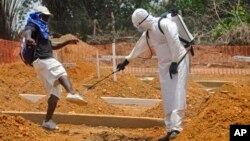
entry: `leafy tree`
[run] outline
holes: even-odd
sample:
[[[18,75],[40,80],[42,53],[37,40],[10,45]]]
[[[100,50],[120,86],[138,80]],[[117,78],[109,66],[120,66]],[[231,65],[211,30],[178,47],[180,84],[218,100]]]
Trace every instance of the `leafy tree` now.
[[[137,8],[144,8],[154,15],[157,16],[173,8],[179,10],[183,17],[183,18],[190,30],[196,37],[198,43],[205,40],[210,42],[219,41],[224,41],[229,38],[224,36],[228,34],[228,33],[239,27],[249,27],[250,19],[250,0],[171,0],[167,3],[161,2],[165,0],[93,0],[27,0],[0,0],[0,38],[5,38],[10,39],[17,38],[17,34],[23,24],[26,17],[26,13],[33,7],[32,3],[41,1],[43,5],[47,6],[54,16],[50,22],[50,30],[53,35],[60,35],[69,33],[74,34],[85,40],[93,34],[94,24],[96,24],[98,39],[101,35],[104,40],[112,38],[114,28],[115,26],[115,31],[116,37],[130,35],[138,35],[132,24],[131,19],[132,12]],[[113,21],[111,12],[114,16],[115,22]]]
[[[50,22],[50,30],[52,33],[52,35],[61,35],[70,33],[73,34],[77,35],[82,38],[85,38],[86,33],[90,32],[91,22],[86,10],[86,9],[82,0],[55,0],[42,0],[42,4],[44,4],[51,12],[54,15]]]
[[[250,1],[246,0],[170,0],[168,4],[164,7],[167,9],[173,8],[180,9],[185,22],[191,31],[196,37],[198,43],[200,43],[200,40],[211,42],[224,42],[226,41],[223,37],[231,30],[235,29],[245,23],[249,23],[250,15],[249,5]]]
[[[91,0],[93,1],[85,0],[63,0],[65,1],[57,0],[43,0],[43,4],[47,6],[54,15],[54,17],[50,23],[51,29],[54,32],[61,34],[72,33],[74,34],[79,33],[81,38],[86,39],[87,35],[91,35],[93,30],[93,21],[96,20],[98,24],[98,34],[107,36],[111,34],[112,28],[112,20],[111,13],[113,13],[115,18],[115,27],[117,31],[122,31],[127,32],[133,28],[131,21],[131,15],[135,8],[142,7],[146,8],[147,5],[149,5],[149,1],[141,0]]]
[[[31,7],[33,2],[37,2],[39,0],[31,0],[33,1],[27,0],[0,0],[0,22],[1,20],[0,27],[0,38],[13,39],[18,38],[17,36],[20,29],[21,29],[25,14],[26,14]]]
[[[245,29],[247,33],[250,29],[250,28],[247,28],[244,26],[250,23],[249,21],[250,17],[249,14],[246,9],[249,9],[244,5],[247,5],[246,1],[237,0],[223,1],[218,2],[217,4],[215,0],[214,1],[214,9],[217,17],[218,23],[214,28],[212,31],[212,35],[211,36],[214,41],[220,41],[228,43],[230,42],[231,43],[235,41],[230,41],[229,35],[230,36],[234,36],[234,32],[232,32],[240,27],[242,28],[241,32],[245,32]],[[245,39],[245,36],[249,36],[245,34],[244,33],[241,37],[237,34],[235,34],[234,40],[237,38]],[[239,44],[241,43],[245,43],[245,41],[240,41]]]

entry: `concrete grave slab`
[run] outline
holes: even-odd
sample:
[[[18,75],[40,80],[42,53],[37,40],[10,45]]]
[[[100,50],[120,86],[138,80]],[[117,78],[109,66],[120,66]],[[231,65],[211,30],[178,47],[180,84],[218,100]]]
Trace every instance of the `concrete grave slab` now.
[[[148,99],[136,98],[132,98],[116,97],[100,97],[108,103],[111,104],[127,105],[131,105],[146,106],[154,106],[160,103],[162,101],[159,99]]]
[[[45,97],[46,97],[46,95],[32,94],[19,94],[19,95],[28,100],[30,100],[30,101],[35,103],[36,102]]]
[[[216,88],[220,87],[225,83],[233,83],[233,81],[225,81],[211,80],[197,80],[196,82],[200,84],[205,87],[210,88]]]
[[[162,119],[157,118],[139,117],[122,116],[108,115],[103,115],[87,114],[83,114],[63,113],[58,113],[56,112],[53,117],[54,120],[59,124],[72,124],[79,125],[84,124],[95,127],[98,126],[116,127],[123,128],[148,128],[158,126],[162,127],[163,125],[164,127],[164,120]],[[3,111],[0,113],[16,116],[21,116],[26,119],[38,124],[41,124],[45,117],[46,112],[30,112],[10,111]]]
[[[76,67],[78,65],[75,63],[63,63],[62,65],[65,67]]]
[[[250,57],[248,56],[233,56],[233,60],[241,62],[250,62]]]
[[[225,83],[232,83],[235,81],[225,81],[211,80],[196,80],[198,81],[194,81],[202,85],[207,92],[212,94],[213,93],[215,92],[213,91],[220,87]]]
[[[140,77],[139,79],[145,82],[149,82],[153,80],[155,77]]]

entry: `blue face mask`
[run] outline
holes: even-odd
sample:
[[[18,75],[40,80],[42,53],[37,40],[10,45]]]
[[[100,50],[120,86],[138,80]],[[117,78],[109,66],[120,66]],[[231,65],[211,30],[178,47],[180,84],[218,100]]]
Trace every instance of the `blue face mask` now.
[[[40,33],[44,39],[48,39],[49,37],[49,31],[47,22],[46,22],[42,20],[41,21],[40,15],[41,17],[41,13],[35,12],[36,13],[31,13],[28,18],[27,23],[28,25],[28,23],[32,23],[38,26],[40,31]]]

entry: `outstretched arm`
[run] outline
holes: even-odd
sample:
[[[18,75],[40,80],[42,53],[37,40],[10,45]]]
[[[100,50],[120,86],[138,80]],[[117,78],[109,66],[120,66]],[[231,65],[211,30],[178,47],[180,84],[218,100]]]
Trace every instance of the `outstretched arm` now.
[[[136,58],[142,54],[149,49],[147,42],[146,32],[145,31],[137,42],[135,46],[128,56],[124,57],[128,60],[130,60]]]
[[[55,50],[60,49],[69,44],[77,44],[78,42],[78,40],[76,39],[69,39],[71,40],[67,40],[62,42],[52,43],[52,47],[54,51]]]
[[[148,44],[146,43],[147,41],[145,32],[144,32],[141,37],[137,42],[135,46],[128,56],[126,56],[124,60],[120,63],[117,65],[117,69],[118,71],[123,70],[125,69],[125,65],[126,67],[129,63],[129,61],[137,57],[147,50],[148,48],[149,50]]]

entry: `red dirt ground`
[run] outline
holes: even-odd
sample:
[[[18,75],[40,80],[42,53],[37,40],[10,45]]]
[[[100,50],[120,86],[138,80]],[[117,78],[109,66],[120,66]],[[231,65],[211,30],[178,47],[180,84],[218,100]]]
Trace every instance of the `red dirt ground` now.
[[[214,140],[227,141],[229,138],[229,125],[234,124],[250,124],[250,94],[250,76],[198,76],[192,75],[189,80],[187,99],[188,106],[186,111],[186,115],[184,123],[184,130],[175,141],[209,141]],[[99,97],[104,96],[135,97],[142,98],[160,98],[159,84],[157,76],[152,82],[148,83],[143,82],[133,75],[130,74],[118,73],[118,81],[114,82],[111,77],[100,83],[93,89],[87,90],[83,85],[87,83],[94,83],[111,73],[111,70],[101,70],[101,78],[97,79],[95,72],[95,65],[81,61],[81,63],[77,63],[77,67],[70,67],[66,68],[69,76],[73,83],[74,88],[82,95],[86,97],[88,105],[79,105],[65,101],[65,90],[55,112],[101,114],[134,116],[163,118],[162,104],[153,107],[139,113],[135,111],[124,109],[120,107],[114,106],[108,104]],[[59,124],[61,130],[55,131],[48,131],[43,129],[38,125],[30,122],[21,117],[17,117],[0,114],[0,140],[7,140],[11,141],[16,140],[67,141],[83,140],[86,141],[129,141],[155,141],[166,132],[164,127],[155,127],[143,129],[139,128],[137,129],[98,127],[92,127],[85,125],[81,125]],[[46,111],[47,103],[45,98],[36,103],[33,103],[20,97],[18,94],[23,93],[46,94],[42,84],[36,77],[33,68],[28,67],[21,63],[13,63],[0,65],[0,111],[7,111],[11,110],[20,111]],[[234,81],[234,83],[227,83],[213,93],[209,93],[200,85],[194,81],[199,79],[206,80],[227,80]]]
[[[229,125],[234,123],[245,124],[250,124],[250,114],[248,109],[250,108],[249,100],[250,80],[248,75],[243,77],[235,77],[230,79],[236,82],[227,84],[217,90],[215,94],[209,94],[198,84],[193,81],[197,77],[190,77],[187,98],[188,107],[186,112],[185,125],[185,129],[177,140],[178,141],[192,140],[197,141],[201,139],[205,141],[217,139],[227,140],[229,136]],[[129,97],[152,98],[160,98],[159,90],[159,84],[156,77],[151,83],[144,83],[133,75],[121,74],[118,75],[118,82],[115,82],[110,78],[99,84],[93,89],[87,91],[82,85],[88,82],[95,82],[98,80],[93,75],[94,66],[88,63],[80,63],[76,67],[66,68],[72,80],[75,88],[86,97],[88,104],[80,106],[69,102],[64,99],[65,92],[57,107],[56,112],[71,112],[80,113],[103,114],[151,117],[163,118],[162,109],[162,105],[155,106],[140,114],[132,113],[122,109],[106,104],[99,96],[114,96]],[[146,129],[122,129],[102,127],[94,128],[94,127],[70,125],[58,125],[64,127],[58,131],[50,132],[42,129],[38,125],[31,123],[20,117],[13,117],[5,115],[1,115],[1,119],[5,119],[1,125],[0,131],[4,131],[1,137],[3,139],[15,138],[19,136],[27,140],[36,136],[40,138],[47,136],[51,139],[61,140],[67,140],[69,135],[73,139],[81,138],[87,140],[95,139],[99,141],[106,139],[113,141],[117,138],[125,141],[126,139],[137,140],[156,140],[159,136],[165,132],[163,127],[157,127]],[[45,94],[40,81],[36,79],[35,75],[32,69],[19,63],[1,66],[0,83],[1,93],[0,91],[1,110],[34,111],[46,111],[46,98],[34,104],[18,96],[19,93],[37,92],[35,93]],[[17,132],[15,128],[24,128],[26,135],[23,135],[23,132]],[[111,72],[108,70],[103,70],[103,77]],[[28,81],[31,82],[30,86],[23,87]],[[14,130],[4,130],[7,125]],[[27,123],[32,130],[25,129]],[[20,119],[23,123],[16,125]],[[18,135],[12,136],[12,131]],[[199,137],[195,134],[199,132]],[[212,78],[212,76],[207,78]],[[22,87],[25,89],[20,89]]]

